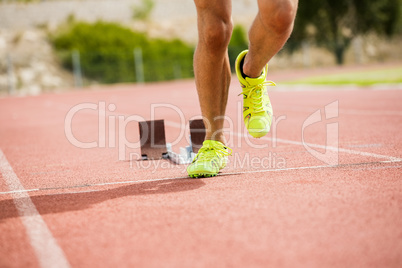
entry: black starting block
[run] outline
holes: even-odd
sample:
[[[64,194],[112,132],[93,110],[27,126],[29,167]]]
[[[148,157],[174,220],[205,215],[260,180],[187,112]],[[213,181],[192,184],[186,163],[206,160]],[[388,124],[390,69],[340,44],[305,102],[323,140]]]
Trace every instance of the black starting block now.
[[[189,122],[190,132],[190,137],[192,148],[193,153],[198,153],[198,151],[202,146],[203,142],[205,139],[206,131],[204,123],[202,119],[195,119],[197,120],[192,120]]]
[[[139,126],[141,149],[142,160],[160,159],[167,155],[166,139],[165,135],[165,131],[164,120],[153,120],[151,121],[147,121],[139,122]]]

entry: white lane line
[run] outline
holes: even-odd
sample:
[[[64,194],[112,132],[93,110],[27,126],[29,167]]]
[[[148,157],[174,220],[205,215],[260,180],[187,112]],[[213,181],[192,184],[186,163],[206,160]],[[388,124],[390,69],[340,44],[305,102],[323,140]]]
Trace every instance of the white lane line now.
[[[53,187],[45,188],[39,188],[23,190],[13,191],[4,192],[0,192],[0,195],[13,194],[13,193],[28,192],[46,191],[57,190],[73,189],[82,188],[86,188],[103,186],[114,185],[127,184],[131,184],[147,182],[152,182],[163,181],[181,179],[191,179],[187,176],[185,177],[161,178],[144,180],[133,180],[123,181],[113,182],[97,183],[93,184],[77,185],[63,187],[51,188]],[[63,194],[65,193],[60,193]]]
[[[225,172],[218,174],[218,176],[235,175],[272,172],[291,171],[303,170],[312,169],[335,168],[348,168],[350,167],[380,164],[396,163],[396,161],[378,161],[379,162],[366,162],[346,164],[334,165],[324,165],[310,166],[294,167],[278,169],[269,169],[253,170],[233,172]],[[83,188],[99,187],[111,185],[133,184],[149,182],[153,182],[175,180],[184,180],[182,179],[195,180],[186,176],[182,177],[169,177],[144,180],[132,180],[116,182],[110,182],[90,184],[69,186],[64,187],[50,188],[38,188],[34,189],[24,190],[25,192],[42,191],[48,191],[61,190]],[[96,192],[101,190],[88,190],[86,191],[64,192],[52,194],[48,195],[57,195],[70,194],[81,193]],[[19,191],[1,192],[0,191],[0,195],[19,193],[22,191],[18,190]],[[384,169],[393,168],[397,168],[402,167],[401,165],[396,166],[392,165],[393,166],[384,166],[380,168]],[[358,169],[361,170],[366,170],[377,169],[375,168],[369,167]],[[398,162],[402,162],[402,161],[397,161]]]
[[[373,116],[402,116],[402,112],[400,111],[386,111],[388,110],[380,111],[361,110],[356,110],[346,109],[344,110],[340,110],[340,113],[356,115]]]
[[[0,150],[0,171],[9,189],[16,207],[21,218],[22,222],[25,227],[31,245],[35,252],[41,267],[45,268],[58,267],[70,267],[64,253],[61,249],[34,205],[29,195],[22,185],[19,179],[10,165],[1,149]]]
[[[310,143],[305,143],[297,141],[290,140],[278,138],[263,137],[258,140],[265,140],[273,142],[277,142],[282,143],[296,145],[305,147],[305,146],[327,150],[346,153],[376,158],[379,159],[385,159],[392,162],[398,162],[402,161],[402,158],[366,152],[348,149],[337,147],[323,145]],[[187,126],[182,124],[166,120],[165,121],[165,125],[177,128],[186,128]],[[236,136],[242,137],[244,138],[248,138],[247,134],[236,132],[232,132],[229,134]]]
[[[391,162],[398,162],[402,161],[402,158],[395,157],[391,156],[377,154],[348,149],[337,147],[323,145],[310,143],[305,143],[297,141],[290,140],[278,138],[263,137],[259,139],[261,140],[265,140],[273,142],[273,141],[281,143],[296,145],[301,146],[305,146],[327,150],[338,152],[342,152],[350,154],[356,154],[358,155],[371,157],[381,159],[386,159]],[[231,134],[242,137],[244,137],[247,135],[240,133],[235,133],[235,132]]]
[[[367,110],[347,109],[340,109],[339,112],[341,114],[357,115],[372,116],[402,116],[402,111],[394,110],[377,110],[379,111],[373,110]],[[283,105],[275,105],[276,109],[280,111],[280,114],[287,112],[302,112],[311,113],[317,110],[316,106],[314,108],[302,106],[294,106],[290,107]]]
[[[305,143],[289,140],[277,138],[274,140],[281,143],[284,143],[296,145],[305,146],[327,150],[334,151],[342,152],[350,154],[354,154],[358,155],[371,157],[381,159],[387,159],[388,161],[397,162],[402,161],[402,159],[397,157],[390,156],[377,154],[348,149],[334,147],[310,143]],[[262,139],[266,140],[273,141],[273,138],[264,137],[260,139]]]
[[[246,174],[257,173],[276,172],[285,171],[300,170],[313,169],[334,168],[345,168],[355,166],[368,165],[386,163],[396,163],[396,161],[380,161],[381,162],[354,163],[350,164],[330,165],[322,165],[314,166],[296,167],[291,168],[273,169],[266,169],[258,170],[246,171],[242,171],[230,173],[224,173],[218,175],[233,175]],[[382,169],[393,168],[398,168],[402,166],[386,166],[381,168],[384,168]],[[361,170],[370,170],[375,168],[361,168]],[[402,162],[402,159],[401,161],[397,161],[398,162]]]
[[[402,165],[396,165],[398,166],[393,166],[379,167],[363,168],[355,168],[352,170],[372,170],[385,169],[398,168],[402,168]]]
[[[330,168],[334,168],[338,166],[328,165],[320,165],[318,166],[314,166],[298,167],[290,168],[272,169],[253,170],[249,171],[243,171],[228,173],[223,173],[218,175],[235,175],[246,174],[259,173],[274,172],[287,171],[296,170],[315,169]]]

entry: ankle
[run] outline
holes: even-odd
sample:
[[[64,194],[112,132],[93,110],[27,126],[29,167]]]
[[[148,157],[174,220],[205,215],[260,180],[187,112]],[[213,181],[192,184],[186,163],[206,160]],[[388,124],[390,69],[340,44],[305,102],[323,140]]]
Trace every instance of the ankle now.
[[[246,77],[251,78],[256,78],[260,77],[263,72],[260,70],[253,70],[251,65],[248,60],[246,63],[246,58],[248,54],[246,54],[244,58],[241,60],[240,65],[240,69],[241,73],[244,78]]]
[[[224,145],[226,145],[226,140],[224,136],[222,135],[216,136],[206,135],[205,140],[209,140],[218,141],[222,143]]]

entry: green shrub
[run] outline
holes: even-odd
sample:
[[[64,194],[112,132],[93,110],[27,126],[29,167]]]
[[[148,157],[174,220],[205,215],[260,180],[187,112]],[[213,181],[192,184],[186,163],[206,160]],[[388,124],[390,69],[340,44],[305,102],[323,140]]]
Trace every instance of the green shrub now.
[[[83,74],[86,78],[95,80],[102,83],[131,82],[137,81],[134,60],[134,48],[142,48],[145,81],[155,81],[168,80],[176,78],[187,78],[193,76],[192,67],[193,48],[179,40],[170,41],[158,39],[150,39],[143,33],[135,32],[118,24],[99,21],[93,24],[81,22],[72,22],[70,26],[50,38],[61,59],[63,66],[72,70],[72,53],[74,50],[80,52],[81,66]],[[177,75],[178,66],[180,66],[181,73]]]
[[[236,25],[233,30],[232,36],[228,47],[228,51],[230,62],[230,64],[232,72],[235,72],[235,61],[239,53],[248,48],[248,42],[246,37],[246,33],[244,29],[241,25]]]

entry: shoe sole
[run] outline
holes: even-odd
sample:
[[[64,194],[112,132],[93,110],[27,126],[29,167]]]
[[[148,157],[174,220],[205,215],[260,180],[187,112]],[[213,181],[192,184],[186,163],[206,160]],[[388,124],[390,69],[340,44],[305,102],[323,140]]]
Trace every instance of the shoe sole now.
[[[192,174],[190,175],[189,173],[189,177],[194,178],[210,177],[213,177],[218,175],[216,174]]]

